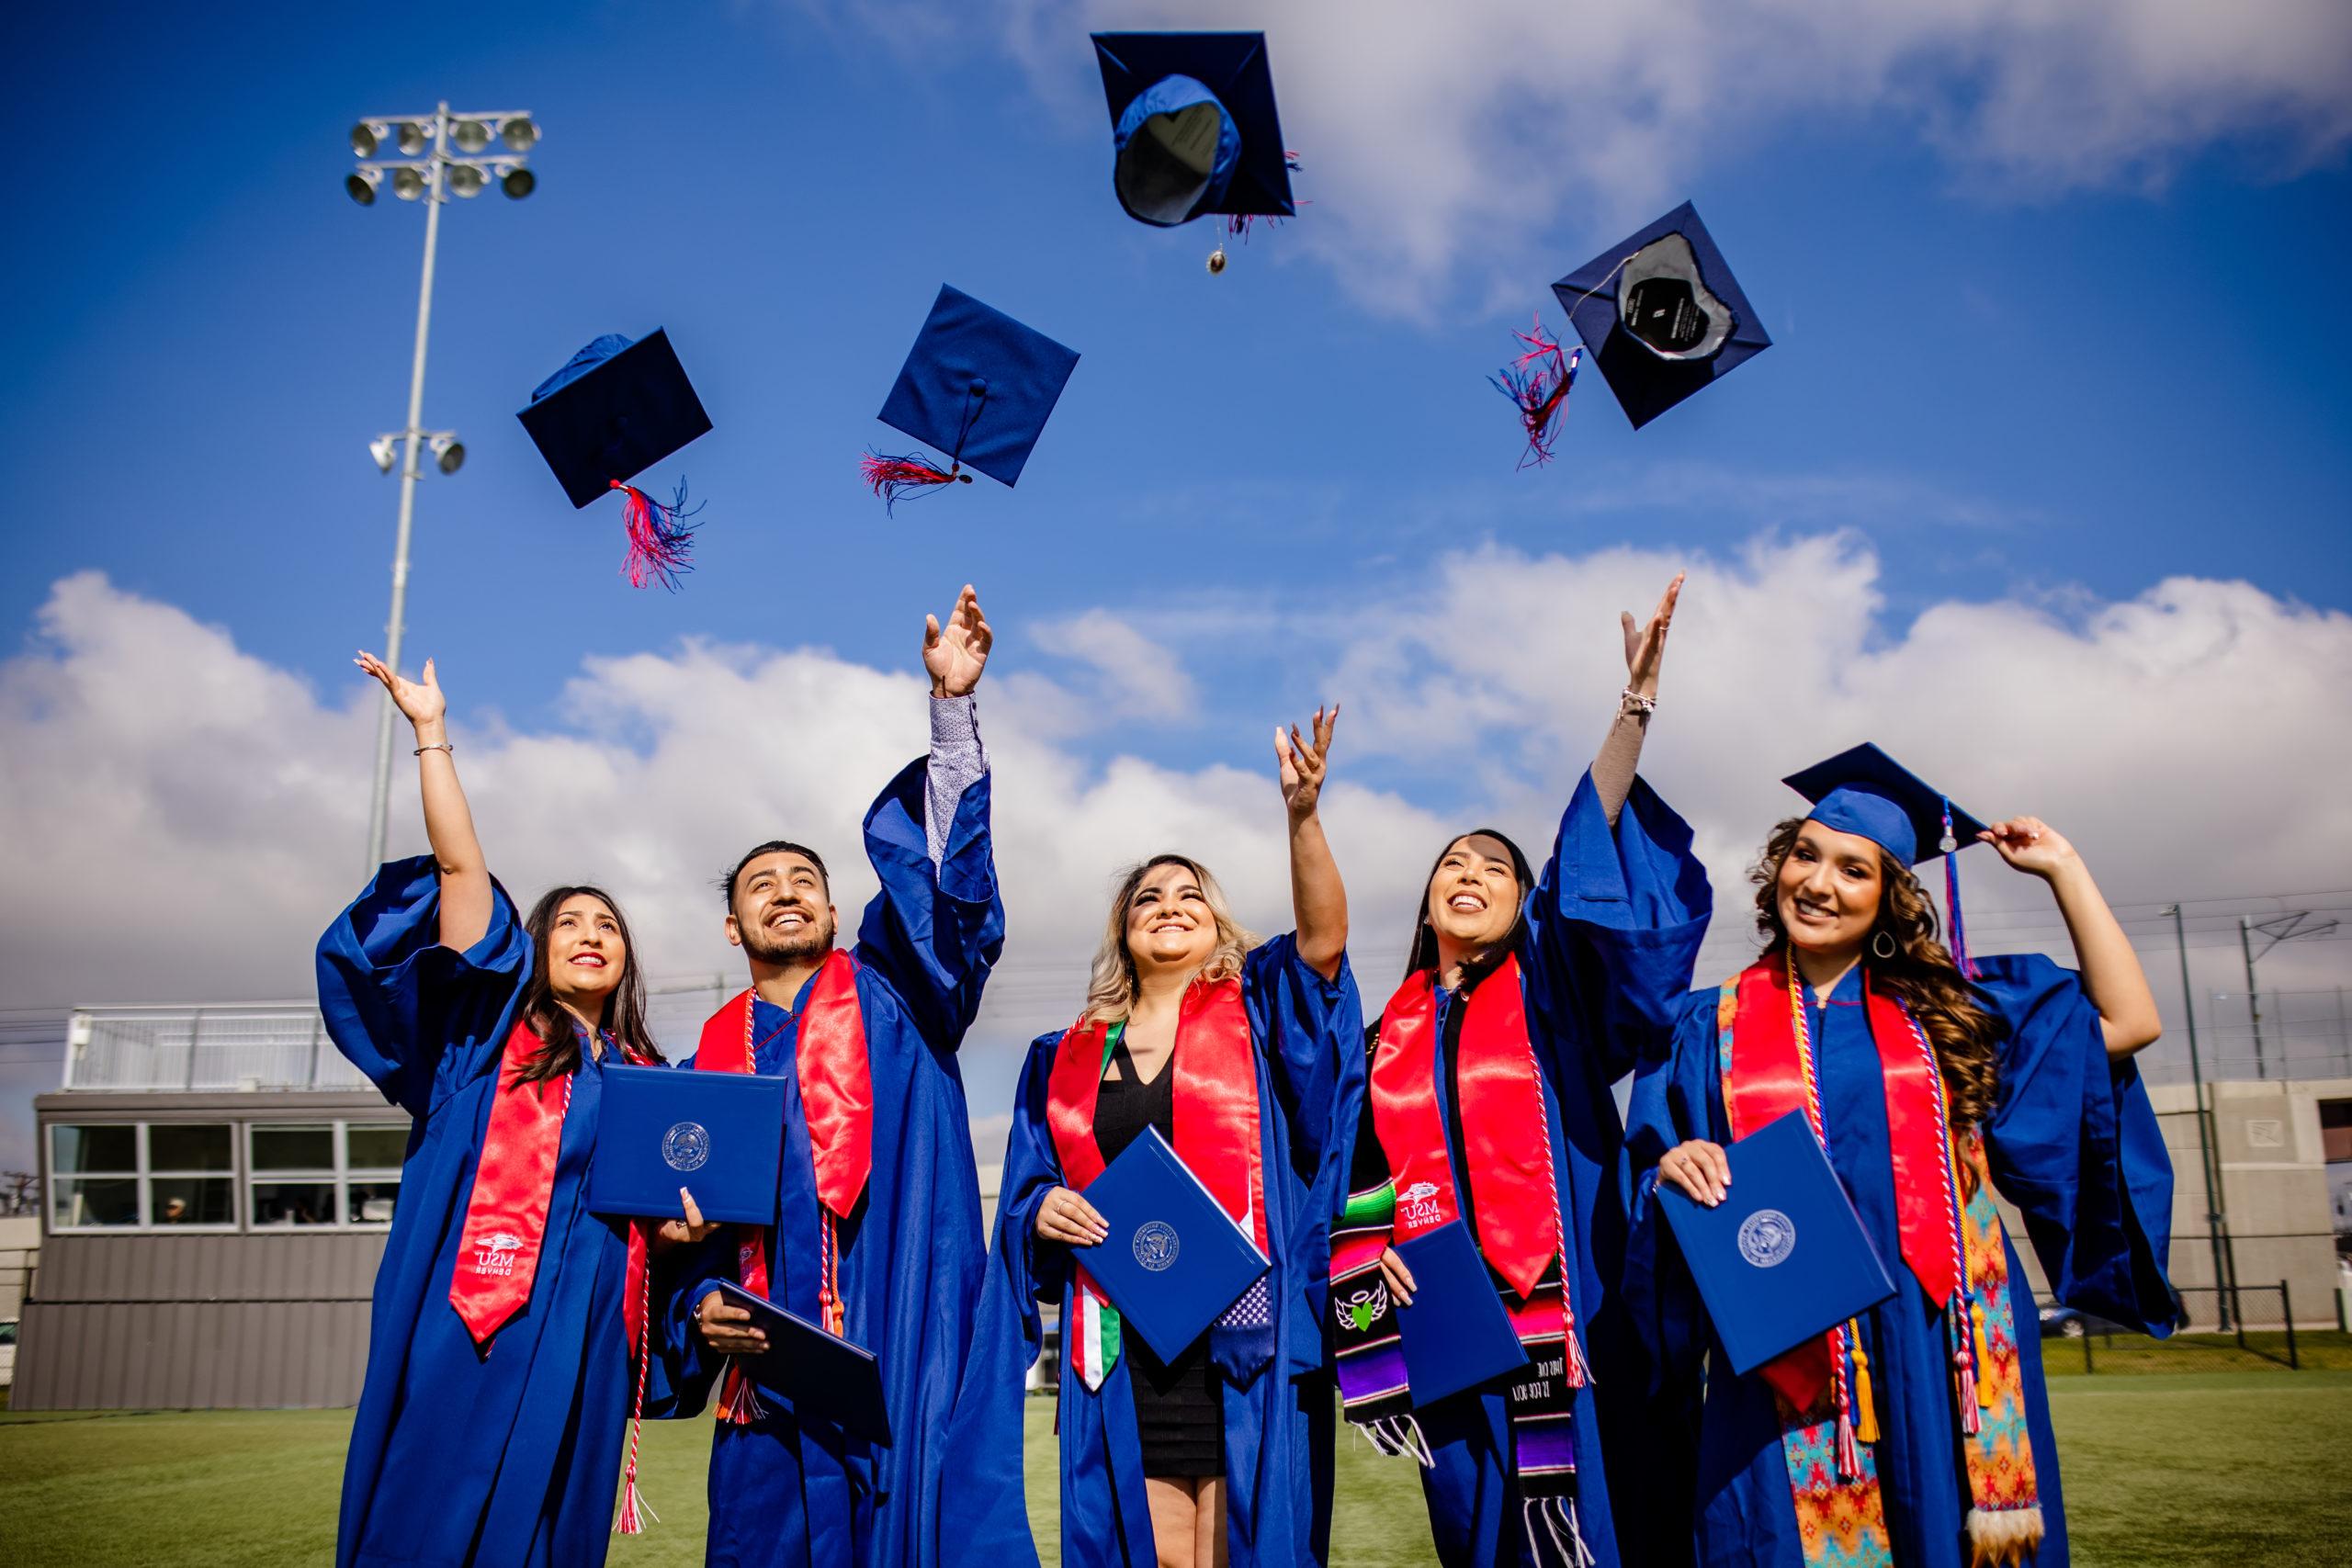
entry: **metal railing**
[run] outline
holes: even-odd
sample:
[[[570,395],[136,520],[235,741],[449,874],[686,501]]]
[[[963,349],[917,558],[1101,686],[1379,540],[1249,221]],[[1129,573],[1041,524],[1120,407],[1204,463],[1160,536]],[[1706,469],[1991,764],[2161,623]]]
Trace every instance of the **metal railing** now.
[[[2279,1301],[2279,1322],[2284,1330],[2283,1364],[2288,1370],[2301,1371],[2289,1281],[2282,1279],[2275,1284],[2175,1287],[2180,1296],[2215,1294],[2217,1315],[2223,1326],[2218,1331],[2183,1331],[2165,1340],[2143,1340],[2137,1335],[2130,1336],[2135,1348],[2152,1346],[2169,1354],[2188,1354],[2199,1349],[2229,1349],[2279,1365],[2280,1354],[2249,1341],[2244,1298],[2249,1294],[2265,1297],[2275,1293]],[[2085,1373],[2097,1371],[2093,1342],[2102,1340],[2109,1350],[2114,1349],[2116,1336],[2109,1331],[2086,1329],[2080,1337]]]

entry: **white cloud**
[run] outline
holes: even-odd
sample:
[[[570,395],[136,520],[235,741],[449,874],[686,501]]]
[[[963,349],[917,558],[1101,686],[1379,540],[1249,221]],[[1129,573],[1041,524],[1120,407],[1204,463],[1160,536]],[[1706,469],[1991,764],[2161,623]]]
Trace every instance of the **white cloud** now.
[[[1670,0],[1604,7],[1540,0],[1295,0],[1275,8],[1244,0],[1026,0],[970,11],[914,0],[864,0],[847,13],[829,0],[801,0],[799,8],[848,24],[852,15],[918,57],[955,61],[942,38],[994,36],[1074,123],[1102,115],[1082,39],[1090,29],[1264,28],[1275,67],[1286,141],[1306,161],[1299,189],[1317,204],[1280,242],[1329,262],[1359,297],[1396,311],[1415,311],[1452,283],[1522,295],[1535,240],[1563,210],[1587,213],[1578,233],[1628,230],[1677,201],[1693,175],[1790,124],[1847,123],[1860,135],[1908,128],[1946,155],[1962,183],[2007,199],[2087,186],[2158,184],[2183,158],[2221,142],[2256,141],[2265,175],[2287,175],[2339,154],[2352,135],[2352,8],[2336,0],[2080,0],[2064,6],[2007,0]]]
[[[1114,710],[1106,719],[1178,719],[1191,716],[1196,706],[1196,690],[1176,650],[1178,626],[1163,626],[1158,639],[1138,627],[1132,616],[1097,608],[1069,619],[1041,624],[1031,630],[1032,640],[1046,650],[1091,667],[1101,699]]]
[[[1491,818],[1540,852],[1623,680],[1616,611],[1645,609],[1676,567],[1691,568],[1644,772],[1692,822],[1724,902],[1707,974],[1737,956],[1743,862],[1793,797],[1773,781],[1812,759],[1871,738],[1982,813],[2038,813],[2073,837],[2119,901],[2336,887],[2352,861],[2352,734],[2338,717],[2352,680],[2352,616],[2298,606],[2243,583],[2175,578],[2114,604],[2063,594],[1933,606],[1906,627],[1884,623],[1875,555],[1857,535],[1758,539],[1731,559],[1618,547],[1577,558],[1490,547],[1449,556],[1351,608],[1324,689],[1347,703],[1328,815],[1355,907],[1356,957],[1375,1006],[1399,959],[1419,879],[1446,832]],[[230,633],[83,573],[54,584],[29,646],[0,669],[0,1007],[306,994],[315,933],[357,886],[375,708],[361,681],[329,694],[238,649]],[[563,693],[560,727],[525,732],[481,716],[496,671],[447,669],[462,768],[494,866],[520,897],[559,879],[604,881],[626,902],[653,971],[738,974],[709,882],[747,842],[784,832],[829,851],[847,919],[870,890],[854,836],[872,791],[924,743],[922,680],[811,650],[696,644],[584,663]],[[1250,766],[1173,767],[1115,754],[1073,695],[1042,675],[997,671],[981,696],[999,784],[995,827],[1012,936],[970,1062],[976,1113],[1001,1110],[1017,1043],[1074,1012],[1114,870],[1148,852],[1182,848],[1213,863],[1261,930],[1286,925],[1281,808],[1255,714],[1205,713],[1200,722],[1250,735]],[[2055,937],[2041,891],[1973,856],[1969,894],[1981,928],[2021,946]],[[2342,967],[2341,944],[2310,943],[2265,961],[2266,986]],[[421,847],[406,757],[392,813],[396,852]],[[2233,944],[2199,984],[2233,987]]]

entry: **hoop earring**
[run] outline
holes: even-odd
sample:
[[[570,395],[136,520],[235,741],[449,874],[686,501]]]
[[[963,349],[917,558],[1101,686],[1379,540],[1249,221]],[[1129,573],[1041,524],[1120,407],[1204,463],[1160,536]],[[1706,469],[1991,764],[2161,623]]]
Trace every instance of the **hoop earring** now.
[[[1891,933],[1883,927],[1874,933],[1871,942],[1871,953],[1883,962],[1894,959],[1897,953],[1897,946]]]

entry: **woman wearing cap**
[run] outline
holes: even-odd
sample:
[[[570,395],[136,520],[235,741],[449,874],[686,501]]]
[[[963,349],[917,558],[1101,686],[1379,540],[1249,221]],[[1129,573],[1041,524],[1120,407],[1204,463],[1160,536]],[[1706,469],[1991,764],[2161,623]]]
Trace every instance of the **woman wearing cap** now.
[[[382,683],[414,728],[430,855],[390,863],[321,938],[316,963],[322,1011],[335,1045],[413,1119],[396,1213],[376,1283],[368,1368],[343,1479],[338,1568],[393,1563],[574,1564],[604,1562],[634,1399],[663,1398],[659,1370],[641,1358],[649,1228],[589,1214],[583,1202],[596,1137],[604,1064],[662,1060],[647,1030],[635,950],[618,905],[594,886],[554,887],[524,917],[488,872],[446,736],[445,700],[430,660],[413,683],[363,652],[356,662]],[[621,1527],[636,1527],[634,1439]],[[707,1230],[673,1224],[655,1247]]]
[[[2173,1309],[2165,1274],[2170,1167],[2131,1055],[2158,1037],[2158,1013],[2137,958],[2080,858],[2063,836],[2030,816],[1981,824],[1868,745],[1787,781],[1817,804],[1773,829],[1753,874],[1763,955],[1735,979],[1690,998],[1669,1053],[1643,1069],[1634,1091],[1629,1145],[1645,1174],[1637,1195],[1625,1290],[1677,1388],[1695,1392],[1712,1326],[1660,1213],[1665,1202],[1739,1203],[1724,1146],[1787,1114],[1805,1115],[1895,1288],[1895,1295],[1737,1377],[1718,1353],[1703,1375],[1694,1543],[1702,1563],[1789,1568],[1828,1562],[1949,1568],[1999,1562],[2055,1568],[2068,1560],[2059,1473],[2039,1354],[2037,1306],[1994,1201],[1996,1190],[2026,1214],[2044,1271],[2062,1302],[2151,1332],[2167,1332]],[[2007,864],[2049,884],[2082,964],[2078,973],[2030,953],[1969,960],[1955,904],[1950,950],[1912,863],[1969,840],[1990,843]],[[1774,1287],[1743,1242],[1759,1298]]]
[[[1003,1172],[992,1276],[982,1314],[1025,1335],[1033,1357],[1042,1340],[1038,1303],[1057,1302],[1068,1358],[1058,1393],[1062,1562],[1080,1564],[1285,1565],[1322,1560],[1329,1541],[1334,1422],[1319,1304],[1346,1138],[1362,1089],[1361,1010],[1346,961],[1347,900],[1317,814],[1336,711],[1317,714],[1310,736],[1276,732],[1296,932],[1261,944],[1236,921],[1214,876],[1188,856],[1159,854],[1126,873],[1112,904],[1084,1010],[1073,1026],[1037,1040],[1023,1074]],[[1189,1348],[1165,1361],[1130,1328],[1072,1251],[1108,1235],[1083,1190],[1147,1128],[1156,1129],[1273,1265]],[[1017,1427],[1009,1439],[973,1446],[1019,1462]]]
[[[1385,1450],[1417,1457],[1438,1554],[1447,1564],[1654,1562],[1603,1473],[1641,1474],[1655,1442],[1636,1342],[1611,1299],[1623,1255],[1625,1201],[1618,1173],[1622,1133],[1610,1086],[1665,1042],[1704,931],[1712,899],[1687,827],[1634,773],[1680,583],[1678,575],[1645,624],[1623,616],[1628,681],[1602,748],[1566,808],[1553,854],[1539,878],[1510,839],[1489,829],[1464,834],[1444,846],[1424,886],[1405,981],[1384,1008],[1371,1052],[1369,1091],[1333,1253],[1334,1330],[1347,1416]],[[1496,1292],[1524,1353],[1519,1375],[1418,1404],[1408,1388],[1395,1304]],[[1399,1251],[1460,1220],[1476,1244],[1475,1273],[1418,1279]]]

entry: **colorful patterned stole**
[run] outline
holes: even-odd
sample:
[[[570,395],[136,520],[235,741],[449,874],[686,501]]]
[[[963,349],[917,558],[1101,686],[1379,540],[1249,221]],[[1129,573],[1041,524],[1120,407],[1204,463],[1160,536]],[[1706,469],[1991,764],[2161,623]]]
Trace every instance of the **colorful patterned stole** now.
[[[1193,982],[1182,1002],[1172,1060],[1174,1152],[1235,1222],[1248,1228],[1261,1252],[1268,1250],[1255,1046],[1238,978]],[[1057,1048],[1047,1084],[1047,1121],[1066,1185],[1081,1194],[1107,1164],[1093,1134],[1102,1077],[1114,1046],[1104,1021],[1081,1020],[1065,1032]],[[1071,1367],[1090,1391],[1098,1391],[1122,1351],[1118,1311],[1082,1265],[1075,1271],[1073,1319],[1068,1329]],[[1254,1372],[1271,1358],[1272,1299],[1263,1278],[1221,1316],[1216,1326],[1244,1330],[1264,1341],[1251,1346],[1243,1370]]]
[[[1480,1253],[1530,1359],[1532,1374],[1509,1391],[1513,1463],[1531,1550],[1541,1561],[1543,1538],[1569,1563],[1589,1562],[1577,1515],[1573,1420],[1575,1391],[1589,1381],[1566,1280],[1562,1225],[1542,1082],[1525,1016],[1519,964],[1510,956],[1464,998],[1452,1096]],[[1339,1368],[1345,1414],[1382,1451],[1433,1460],[1412,1413],[1398,1334],[1377,1262],[1385,1247],[1464,1217],[1448,1130],[1436,1093],[1441,1066],[1434,973],[1424,970],[1408,977],[1383,1011],[1371,1072],[1370,1110],[1386,1180],[1352,1194],[1333,1235],[1332,1285]]]
[[[808,1129],[820,1213],[820,1303],[821,1325],[836,1335],[845,1332],[845,1313],[841,1295],[839,1224],[849,1216],[865,1192],[872,1167],[873,1095],[866,1043],[855,982],[858,964],[848,950],[831,949],[815,976],[795,1035],[795,1056],[799,1097]],[[753,1029],[755,991],[746,989],[712,1015],[703,1027],[695,1065],[698,1071],[755,1072]],[[738,1230],[739,1283],[763,1298],[771,1296],[765,1227],[744,1225]],[[763,1414],[741,1364],[730,1360],[717,1412],[719,1421],[747,1425]]]
[[[560,1093],[550,1093],[551,1079],[525,1084],[520,1073],[545,1044],[525,1021],[517,1021],[505,1042],[481,1151],[461,1231],[464,1239],[452,1280],[449,1299],[484,1357],[492,1350],[494,1336],[527,1304],[543,1250],[564,1118],[568,1113],[576,1072],[560,1079]],[[616,1527],[618,1533],[640,1534],[645,1508],[637,1487],[638,1456],[649,1359],[645,1330],[650,1312],[650,1241],[654,1223],[641,1219],[629,1224],[623,1303],[625,1337],[635,1374],[629,1456]],[[607,1032],[603,1041],[633,1066],[650,1065],[650,1059],[621,1044]]]
[[[1981,1132],[1972,1130],[1962,1150],[1951,1144],[1944,1084],[1932,1044],[1905,1007],[1871,987],[1863,973],[1865,1020],[1882,1066],[1902,1258],[1932,1303],[1943,1310],[1952,1364],[1951,1399],[1971,1494],[1966,1523],[1972,1561],[1977,1564],[2020,1562],[2040,1541],[2043,1530],[2025,1413],[2004,1233],[1993,1200]],[[1783,1449],[1808,1568],[1857,1568],[1893,1562],[1873,1453],[1880,1429],[1859,1323],[1849,1320],[1818,1339],[1788,1350],[1760,1370],[1776,1393],[1783,1422]],[[1826,1155],[1829,1147],[1803,987],[1781,955],[1774,953],[1724,985],[1718,1002],[1718,1062],[1730,1134],[1735,1140],[1801,1108]]]

